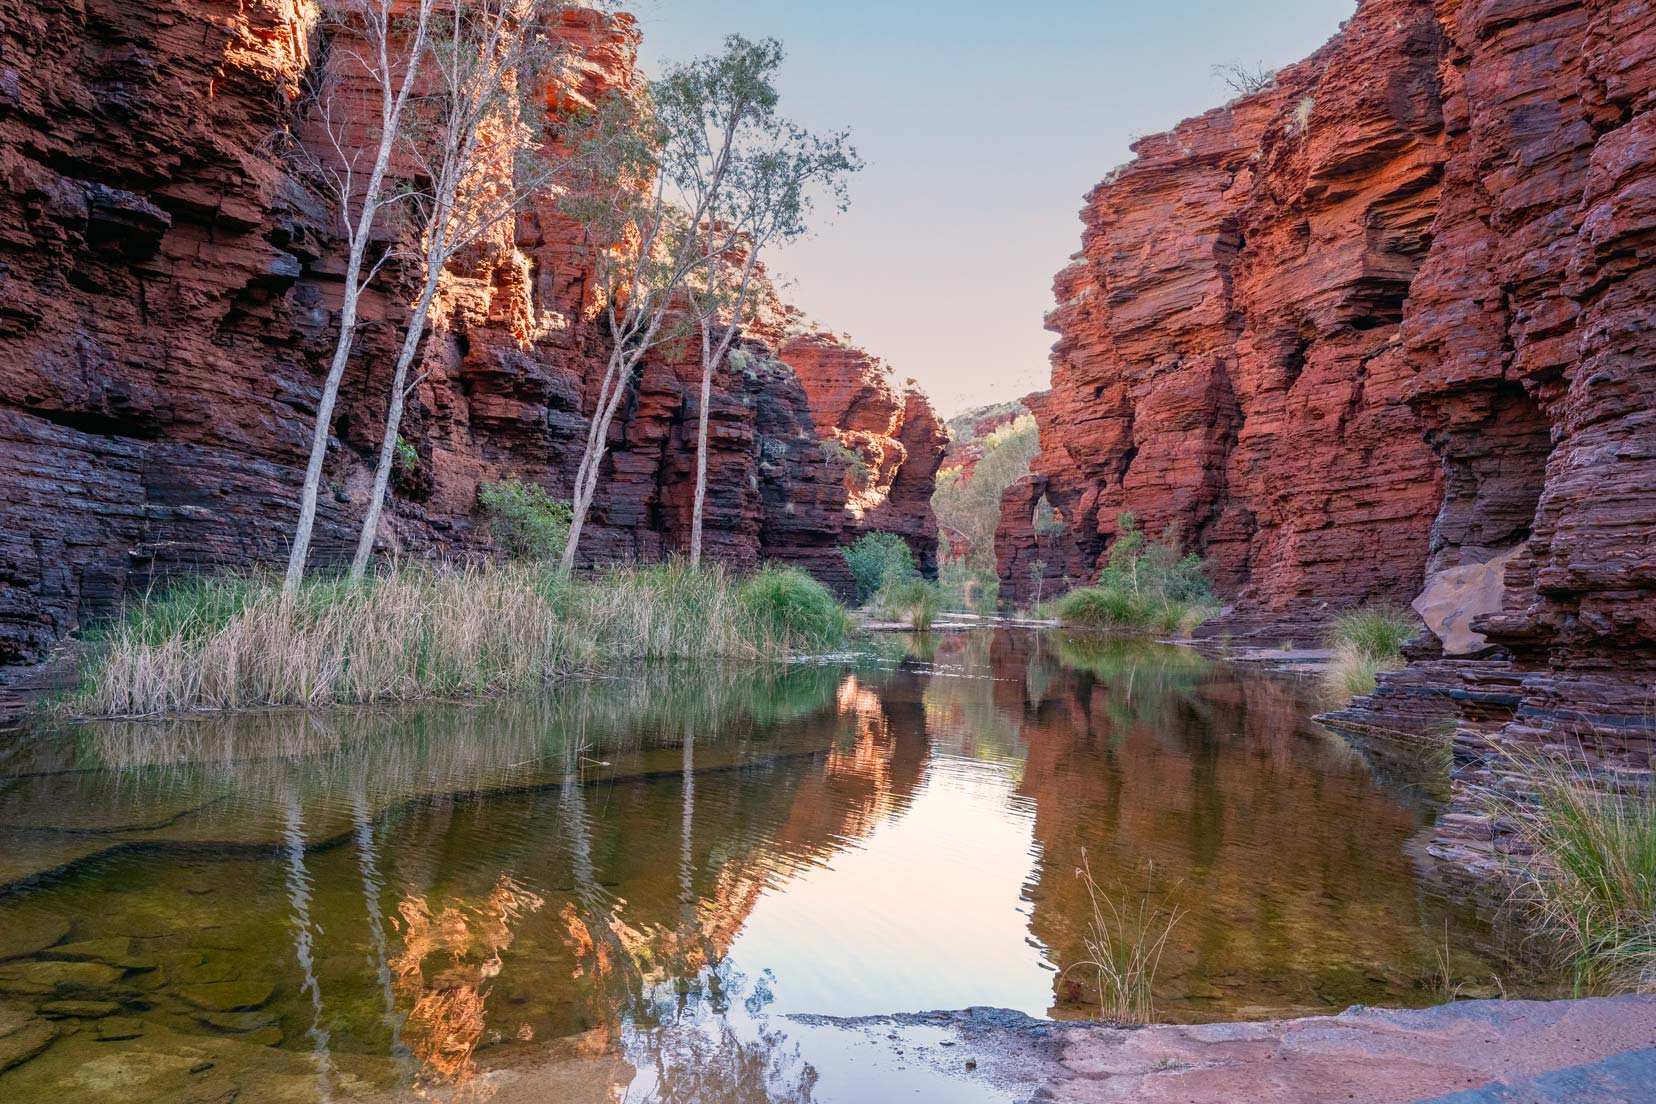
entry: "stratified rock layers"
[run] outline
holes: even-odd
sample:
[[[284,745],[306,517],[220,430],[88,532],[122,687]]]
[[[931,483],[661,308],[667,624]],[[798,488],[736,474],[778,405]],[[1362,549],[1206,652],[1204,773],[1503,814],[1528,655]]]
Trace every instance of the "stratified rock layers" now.
[[[1505,578],[1498,600],[1486,585],[1454,638],[1472,653],[1442,657],[1435,641],[1342,720],[1376,727],[1460,714],[1459,811],[1439,832],[1463,837],[1444,852],[1475,859],[1501,843],[1476,808],[1480,789],[1505,785],[1485,741],[1548,741],[1568,730],[1601,762],[1649,780],[1656,712],[1656,182],[1656,8],[1637,0],[1364,0],[1337,38],[1263,90],[1135,145],[1138,157],[1088,195],[1082,253],[1057,277],[1052,390],[1031,398],[1044,443],[1032,480],[1008,490],[998,547],[1004,584],[1022,597],[1037,559],[1048,577],[1093,577],[1123,509],[1154,531],[1170,524],[1214,562],[1218,586],[1235,601],[1232,630],[1321,620],[1329,610],[1375,599],[1411,603],[1439,574],[1489,564]],[[1043,492],[1072,526],[1064,541],[1037,538],[1027,516]]]
[[[1138,157],[1087,196],[1083,249],[1057,279],[1052,391],[1026,400],[1038,414],[1043,445],[1032,484],[1010,490],[1001,550],[1004,583],[1024,597],[1035,538],[1026,510],[1044,492],[1071,527],[1071,539],[1041,553],[1049,580],[1093,577],[1124,510],[1156,534],[1170,525],[1213,560],[1219,585],[1247,612],[1281,621],[1370,598],[1410,599],[1418,589],[1440,487],[1436,464],[1404,400],[1410,374],[1398,340],[1404,299],[1426,251],[1446,154],[1436,74],[1443,38],[1428,3],[1365,3],[1344,33],[1311,58],[1280,73],[1273,87],[1137,143]]]
[[[151,579],[199,566],[240,566],[284,559],[324,370],[336,337],[344,261],[335,214],[276,153],[307,67],[332,54],[316,49],[315,8],[304,0],[251,0],[238,6],[179,0],[142,5],[92,0],[21,8],[0,24],[0,520],[0,665],[36,662],[68,631]],[[578,227],[544,202],[451,268],[423,349],[403,431],[419,462],[399,466],[381,542],[404,557],[440,555],[487,541],[475,520],[478,484],[514,473],[567,495],[608,344],[592,315],[589,254]],[[906,533],[924,555],[933,545],[929,512],[910,486],[930,483],[935,419],[922,395],[905,396],[888,444],[920,457],[894,466],[880,503],[851,502],[840,458],[822,444],[811,415],[812,394],[841,384],[827,375],[803,380],[776,356],[787,314],[766,289],[766,317],[743,335],[741,360],[721,373],[712,395],[708,551],[744,569],[768,558],[803,564],[841,583],[837,551],[877,505],[881,524]],[[686,544],[692,495],[700,367],[665,353],[648,363],[611,435],[612,450],[583,551],[588,561],[653,560]],[[365,506],[368,469],[383,426],[387,381],[408,303],[410,275],[392,263],[363,299],[364,320],[342,391],[318,521],[318,559],[347,553]],[[562,27],[575,55],[557,102],[577,104],[636,85],[637,32],[630,18],[571,12]],[[350,111],[370,101],[347,79],[340,104]],[[319,136],[313,116],[296,130],[309,143]],[[346,133],[371,141],[367,126]]]

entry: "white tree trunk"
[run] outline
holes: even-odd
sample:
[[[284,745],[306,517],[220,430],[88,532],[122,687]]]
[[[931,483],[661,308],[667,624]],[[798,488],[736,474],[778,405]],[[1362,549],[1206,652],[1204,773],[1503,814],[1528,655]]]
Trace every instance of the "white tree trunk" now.
[[[415,357],[441,276],[441,267],[429,270],[414,314],[409,323],[394,371],[386,423],[367,512],[353,560],[350,577],[354,581],[362,577],[371,558],[382,508],[395,458],[401,418],[405,403],[408,371]]]

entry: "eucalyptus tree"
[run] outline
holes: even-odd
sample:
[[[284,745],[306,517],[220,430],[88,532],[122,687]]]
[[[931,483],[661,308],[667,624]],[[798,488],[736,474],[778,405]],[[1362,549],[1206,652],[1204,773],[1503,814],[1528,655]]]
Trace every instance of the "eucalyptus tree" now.
[[[458,253],[500,227],[509,224],[528,197],[550,191],[571,162],[552,157],[541,140],[545,127],[534,95],[562,66],[562,43],[550,23],[572,3],[561,0],[439,0],[428,43],[430,82],[411,126],[408,147],[424,186],[414,191],[421,244],[418,265],[420,286],[392,374],[386,421],[367,510],[352,565],[352,578],[360,577],[370,561],[399,440],[401,418],[411,386],[407,380],[446,267]]]
[[[666,126],[662,170],[675,184],[687,209],[705,211],[700,232],[703,265],[685,289],[693,324],[699,332],[702,368],[698,416],[696,477],[689,556],[692,567],[700,564],[706,499],[709,412],[713,379],[743,327],[764,249],[805,235],[816,200],[825,195],[840,212],[848,205],[848,179],[862,165],[845,132],[816,136],[777,116],[774,79],[785,54],[774,38],[754,42],[731,35],[722,54],[677,68],[660,83],[655,99]]]
[[[804,234],[816,187],[822,186],[843,209],[846,177],[861,166],[844,133],[818,138],[777,117],[774,77],[784,57],[780,42],[729,36],[721,53],[673,67],[652,84],[646,103],[624,106],[619,117],[632,139],[615,147],[614,156],[625,161],[604,178],[635,181],[635,188],[617,188],[582,211],[598,264],[600,293],[613,342],[575,482],[572,524],[561,567],[567,572],[574,567],[580,535],[596,492],[610,431],[639,363],[661,341],[700,331],[703,372],[697,443],[697,490],[692,522],[691,563],[699,563],[705,502],[708,411],[712,377],[740,332],[763,247]]]
[[[329,0],[323,8],[331,50],[308,97],[323,139],[295,147],[304,166],[335,200],[347,248],[338,336],[319,400],[299,509],[284,582],[284,595],[296,593],[308,558],[321,479],[338,392],[356,334],[359,298],[391,253],[386,251],[363,272],[375,222],[386,199],[387,178],[426,54],[434,0]],[[361,160],[366,150],[349,136],[358,123],[353,113],[338,114],[345,84],[365,79],[378,95],[379,107],[371,166],[363,176]]]
[[[564,209],[582,228],[591,253],[593,308],[610,336],[610,350],[593,403],[593,411],[573,486],[569,535],[559,565],[565,575],[573,570],[582,532],[596,494],[611,427],[627,395],[633,374],[650,350],[678,332],[675,305],[691,275],[702,266],[701,229],[707,212],[704,205],[686,209],[676,204],[661,159],[672,114],[658,112],[654,96],[647,92],[634,97],[615,93],[602,101],[579,161],[581,183],[565,200]]]

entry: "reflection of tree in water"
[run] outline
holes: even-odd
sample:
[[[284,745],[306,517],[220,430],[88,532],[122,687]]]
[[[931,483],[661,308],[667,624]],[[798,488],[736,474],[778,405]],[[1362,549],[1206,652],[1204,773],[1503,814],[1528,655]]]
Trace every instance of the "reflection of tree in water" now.
[[[819,1074],[802,1056],[797,1043],[791,1043],[783,1031],[760,1024],[746,1037],[724,1019],[715,1024],[684,1029],[655,1031],[633,1057],[650,1075],[653,1083],[638,1099],[643,1104],[810,1104]]]
[[[395,993],[412,1004],[402,1027],[401,1039],[421,1065],[415,1088],[439,1085],[466,1086],[477,1076],[474,1055],[486,1028],[487,982],[502,973],[504,951],[510,947],[520,920],[544,906],[544,900],[503,873],[483,901],[454,900],[436,912],[424,898],[410,893],[399,902],[397,924],[405,949],[389,961]]]

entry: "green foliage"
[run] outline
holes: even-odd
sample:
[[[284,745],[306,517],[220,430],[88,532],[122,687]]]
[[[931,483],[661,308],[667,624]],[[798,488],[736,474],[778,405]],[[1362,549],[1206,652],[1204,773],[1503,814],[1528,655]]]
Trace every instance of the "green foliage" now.
[[[822,649],[843,644],[850,630],[849,616],[832,594],[816,580],[798,569],[769,566],[742,582],[737,589],[738,601],[758,632],[773,639],[785,640],[794,648]]]
[[[1133,514],[1121,513],[1117,520],[1117,531],[1105,569],[1096,585],[1072,590],[1054,603],[1055,615],[1065,623],[1089,627],[1168,633],[1187,631],[1215,614],[1217,606],[1208,584],[1201,557],[1181,554],[1176,531],[1171,526],[1159,540],[1150,540],[1138,528]]]
[[[824,450],[841,461],[845,467],[849,484],[866,487],[872,475],[871,470],[862,455],[833,438],[827,438],[822,441]]]
[[[879,605],[884,616],[907,621],[916,631],[928,631],[944,606],[944,594],[938,586],[916,575],[889,581],[879,595]]]
[[[958,467],[940,472],[931,505],[945,536],[957,534],[968,542],[967,566],[976,572],[996,572],[994,537],[1001,518],[1001,498],[1007,487],[1029,473],[1030,465],[1039,450],[1038,430],[1034,417],[1026,412],[983,437],[983,453],[968,479]],[[956,442],[970,441],[975,422],[1000,411],[975,411],[949,423]]]
[[[537,485],[524,483],[514,475],[502,482],[483,484],[479,489],[478,496],[496,541],[512,560],[551,561],[560,557],[567,542],[571,520],[571,508]]]
[[[1346,611],[1335,618],[1325,641],[1335,654],[1321,676],[1330,703],[1341,704],[1375,691],[1379,672],[1398,669],[1404,666],[1400,649],[1418,630],[1418,622],[1411,612],[1390,604],[1381,603]]]
[[[1328,635],[1328,644],[1335,649],[1347,644],[1363,656],[1378,661],[1395,660],[1400,654],[1402,645],[1419,631],[1419,622],[1412,612],[1391,604],[1379,603],[1343,612],[1335,619]]]
[[[1600,991],[1649,990],[1656,986],[1656,791],[1636,783],[1618,785],[1615,779],[1593,776],[1587,768],[1532,756],[1508,756],[1528,800],[1502,800],[1496,812],[1517,827],[1536,858],[1521,871],[1516,895],[1582,986]]]
[[[939,583],[946,605],[979,613],[989,613],[998,610],[999,580],[995,571],[975,569],[963,562],[947,559],[945,541],[939,548],[945,560],[939,570]]]
[[[894,583],[917,577],[919,573],[907,542],[895,534],[887,532],[871,532],[864,535],[842,552],[855,582],[858,602],[867,601]]]
[[[1050,538],[1061,536],[1068,531],[1068,526],[1059,518],[1055,508],[1044,494],[1037,503],[1033,520],[1033,525],[1038,536]]]
[[[417,449],[399,433],[395,442],[395,455],[397,462],[404,472],[411,473],[415,472],[419,466],[419,457]]]

